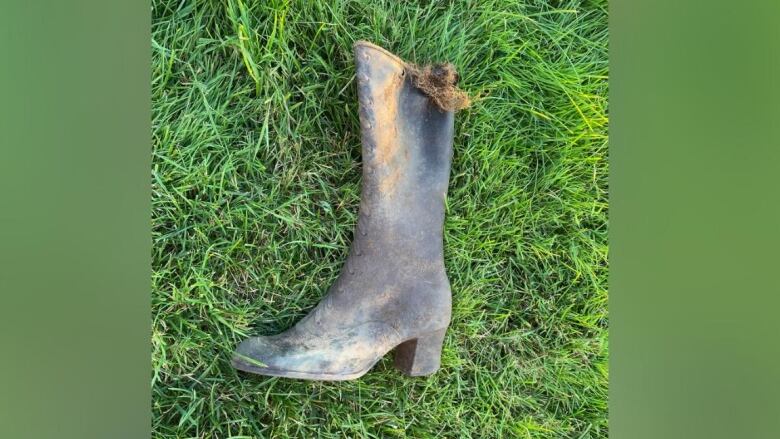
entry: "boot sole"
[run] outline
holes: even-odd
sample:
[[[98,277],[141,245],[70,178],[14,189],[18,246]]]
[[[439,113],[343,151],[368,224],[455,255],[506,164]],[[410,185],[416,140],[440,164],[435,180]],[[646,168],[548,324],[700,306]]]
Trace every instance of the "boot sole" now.
[[[406,375],[414,377],[423,376],[428,376],[434,373],[440,368],[441,352],[446,329],[430,332],[420,336],[403,341],[375,360],[370,366],[363,370],[355,373],[343,374],[316,373],[277,369],[255,366],[234,360],[231,362],[233,367],[242,371],[254,374],[269,376],[308,380],[327,381],[344,381],[360,378],[368,372],[390,351],[395,350],[394,367]]]

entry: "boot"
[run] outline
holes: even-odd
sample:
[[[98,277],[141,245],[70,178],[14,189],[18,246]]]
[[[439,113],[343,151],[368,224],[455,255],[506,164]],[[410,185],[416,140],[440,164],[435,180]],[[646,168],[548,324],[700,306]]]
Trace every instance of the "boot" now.
[[[466,97],[454,86],[457,76],[450,65],[418,69],[378,46],[360,40],[354,47],[356,62],[363,159],[362,192],[356,231],[346,264],[322,301],[303,319],[290,329],[278,335],[251,337],[239,345],[232,361],[234,368],[255,374],[315,380],[349,380],[362,376],[388,352],[395,348],[395,366],[409,376],[430,375],[439,368],[443,341],[451,316],[451,292],[443,261],[443,231],[444,209],[452,154],[454,111],[463,102],[451,100]]]

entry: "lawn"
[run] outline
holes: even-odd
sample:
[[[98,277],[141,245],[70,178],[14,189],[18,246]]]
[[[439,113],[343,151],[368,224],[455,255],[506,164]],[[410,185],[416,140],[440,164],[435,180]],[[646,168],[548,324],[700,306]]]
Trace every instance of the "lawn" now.
[[[449,438],[606,437],[608,372],[607,110],[608,38],[606,2],[494,0],[453,2],[287,1],[152,1],[152,240],[152,408],[154,437]],[[357,381],[326,383],[252,376],[232,370],[229,360],[236,343],[248,335],[277,333],[291,326],[318,302],[338,273],[350,243],[359,201],[361,156],[352,42],[369,39],[412,62],[451,61],[460,71],[460,86],[473,97],[473,106],[458,113],[445,228],[445,261],[453,292],[453,320],[446,337],[441,370],[429,378],[407,378],[392,368],[390,355]]]

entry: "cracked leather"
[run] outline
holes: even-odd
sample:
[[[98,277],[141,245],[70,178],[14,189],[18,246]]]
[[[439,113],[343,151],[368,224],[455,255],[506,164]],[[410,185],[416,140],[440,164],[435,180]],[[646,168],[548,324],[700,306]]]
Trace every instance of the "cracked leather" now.
[[[354,47],[361,127],[363,168],[361,201],[356,229],[348,257],[340,274],[323,299],[308,315],[287,331],[277,335],[252,337],[243,341],[238,347],[232,362],[237,369],[258,374],[309,379],[336,380],[357,378],[366,372],[384,355],[398,345],[422,335],[446,329],[451,317],[451,292],[443,261],[443,227],[445,202],[452,156],[454,112],[440,110],[427,96],[413,86],[403,61],[384,49],[366,42],[357,42]]]

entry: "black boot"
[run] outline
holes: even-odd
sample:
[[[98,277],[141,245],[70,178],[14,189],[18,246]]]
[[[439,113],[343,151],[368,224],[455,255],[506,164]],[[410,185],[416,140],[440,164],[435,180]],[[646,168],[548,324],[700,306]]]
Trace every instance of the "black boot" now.
[[[442,95],[446,99],[447,89],[460,93],[453,85],[457,78],[450,66],[427,68],[425,73],[378,46],[359,41],[354,45],[362,132],[363,183],[359,217],[350,253],[340,275],[323,300],[304,319],[282,334],[249,338],[240,344],[233,358],[234,368],[257,374],[319,380],[348,380],[362,376],[389,351],[396,347],[395,366],[409,376],[431,375],[439,368],[442,344],[451,317],[451,292],[443,261],[443,230],[444,210],[452,153],[454,112],[441,103]]]

